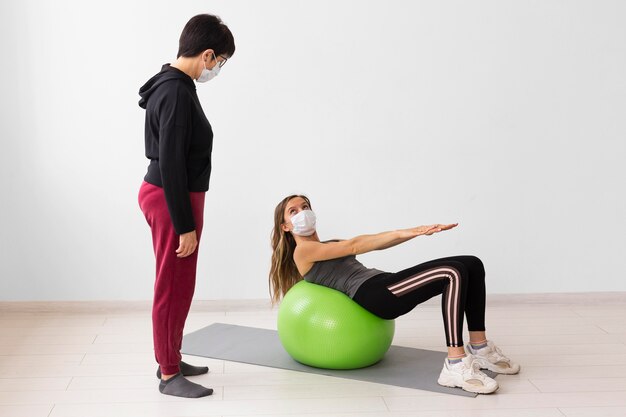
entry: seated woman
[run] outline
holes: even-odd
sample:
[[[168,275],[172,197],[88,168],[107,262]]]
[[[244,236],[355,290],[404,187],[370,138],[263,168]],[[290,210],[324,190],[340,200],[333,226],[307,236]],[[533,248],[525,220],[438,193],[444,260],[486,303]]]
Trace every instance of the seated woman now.
[[[484,369],[503,374],[517,374],[521,367],[507,358],[493,342],[487,339],[485,329],[485,272],[482,262],[475,256],[457,256],[434,260],[394,273],[390,273],[364,267],[354,256],[372,251],[386,249],[407,241],[421,235],[430,235],[454,228],[457,224],[437,224],[355,237],[348,240],[320,242],[316,229],[316,218],[308,198],[300,195],[291,195],[282,200],[275,209],[272,242],[273,253],[269,277],[273,301],[277,302],[296,283],[302,279],[338,290],[346,294],[367,310],[384,319],[394,319],[409,312],[419,304],[442,293],[442,311],[448,355],[444,362],[438,382],[442,386],[459,387],[467,391],[484,394],[492,393],[498,389],[498,383],[479,370]],[[470,339],[465,348],[463,340],[463,326],[464,314],[467,319]]]

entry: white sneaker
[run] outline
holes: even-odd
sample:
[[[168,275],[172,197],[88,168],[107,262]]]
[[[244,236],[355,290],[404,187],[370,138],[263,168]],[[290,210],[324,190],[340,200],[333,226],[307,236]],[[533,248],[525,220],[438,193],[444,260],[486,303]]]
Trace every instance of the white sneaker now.
[[[520,365],[513,362],[501,352],[501,350],[492,342],[488,340],[487,346],[476,350],[472,348],[471,344],[468,343],[466,350],[471,353],[479,364],[481,369],[486,369],[501,374],[517,374],[520,370]]]
[[[445,359],[443,368],[438,380],[438,384],[449,387],[459,387],[466,391],[481,394],[487,394],[495,392],[499,387],[497,382],[479,370],[479,364],[472,355],[468,355],[459,362],[454,364],[450,364],[448,358]]]

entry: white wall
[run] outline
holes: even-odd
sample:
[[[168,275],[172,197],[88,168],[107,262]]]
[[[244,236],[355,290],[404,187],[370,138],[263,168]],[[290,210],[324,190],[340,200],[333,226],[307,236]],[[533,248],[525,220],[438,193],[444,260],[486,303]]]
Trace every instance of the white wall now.
[[[619,1],[461,1],[380,2],[323,0],[313,1],[111,1],[107,2],[11,0],[0,3],[1,88],[0,179],[0,300],[122,300],[151,298],[154,265],[149,231],[135,197],[148,162],[143,155],[143,111],[137,105],[137,89],[164,64],[175,58],[179,33],[189,17],[205,11],[220,15],[234,32],[238,51],[215,80],[197,89],[215,133],[213,177],[207,199],[196,299],[266,298],[273,207],[288,193],[301,192],[311,196],[322,238],[343,237],[435,222],[460,222],[456,230],[360,258],[366,265],[394,271],[441,255],[476,253],[487,265],[489,293],[625,291],[621,262],[626,252],[626,200],[624,189],[626,146],[626,3]]]

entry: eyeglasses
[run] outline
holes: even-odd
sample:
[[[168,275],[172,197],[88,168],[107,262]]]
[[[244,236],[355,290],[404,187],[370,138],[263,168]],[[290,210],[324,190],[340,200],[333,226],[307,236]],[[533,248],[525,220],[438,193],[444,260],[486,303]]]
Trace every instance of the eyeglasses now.
[[[223,67],[226,63],[228,59],[229,58],[226,58],[221,55],[218,56],[224,60],[220,61],[217,61],[217,59],[215,58],[218,65],[219,65],[219,68]],[[213,56],[215,57],[215,55]]]

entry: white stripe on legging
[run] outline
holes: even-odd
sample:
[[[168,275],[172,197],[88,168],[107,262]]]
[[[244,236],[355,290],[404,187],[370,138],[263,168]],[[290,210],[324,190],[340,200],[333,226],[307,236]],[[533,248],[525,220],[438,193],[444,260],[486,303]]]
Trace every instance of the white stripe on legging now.
[[[458,271],[452,268],[441,267],[441,268],[432,269],[410,277],[391,286],[387,287],[394,295],[400,296],[417,289],[435,280],[445,278],[450,280],[450,284],[447,288],[446,292],[443,296],[447,299],[446,306],[448,321],[448,332],[451,342],[454,346],[458,346],[459,342],[457,337],[458,321],[458,310],[460,283],[459,275]]]

